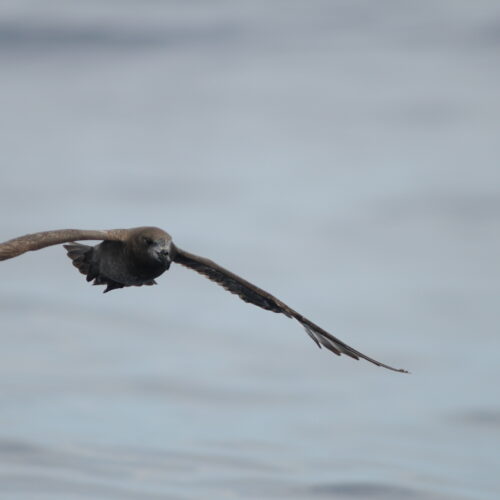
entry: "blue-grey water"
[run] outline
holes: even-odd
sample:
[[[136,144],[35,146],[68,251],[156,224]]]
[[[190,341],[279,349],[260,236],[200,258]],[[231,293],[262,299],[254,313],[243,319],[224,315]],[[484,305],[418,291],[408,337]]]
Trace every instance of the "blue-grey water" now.
[[[0,497],[11,500],[71,499],[277,499],[492,500],[500,498],[499,296],[500,292],[500,6],[499,2],[326,0],[288,1],[50,1],[4,0],[0,12],[0,241],[28,232],[66,227],[103,228],[157,225],[169,231],[179,246],[211,258],[251,280],[368,355],[413,372],[405,376],[317,349],[297,323],[243,303],[197,274],[174,265],[157,286],[119,290],[103,295],[74,269],[59,246],[0,263]]]

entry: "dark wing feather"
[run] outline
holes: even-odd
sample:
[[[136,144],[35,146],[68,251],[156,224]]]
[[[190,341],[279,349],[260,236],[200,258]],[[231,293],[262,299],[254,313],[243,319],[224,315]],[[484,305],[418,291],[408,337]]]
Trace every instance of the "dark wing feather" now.
[[[118,229],[114,230],[106,230],[102,231],[94,230],[64,229],[29,234],[0,243],[0,261],[9,259],[30,251],[41,249],[49,246],[81,240],[109,240],[120,241],[126,236],[127,230]]]
[[[408,373],[403,369],[397,369],[371,358],[352,348],[295,311],[272,295],[208,259],[192,254],[176,247],[176,253],[174,257],[174,261],[203,275],[222,286],[228,291],[237,295],[244,301],[258,306],[264,309],[283,314],[300,322],[318,347],[324,347],[338,355],[345,354],[355,359],[362,358],[374,364],[394,371]]]

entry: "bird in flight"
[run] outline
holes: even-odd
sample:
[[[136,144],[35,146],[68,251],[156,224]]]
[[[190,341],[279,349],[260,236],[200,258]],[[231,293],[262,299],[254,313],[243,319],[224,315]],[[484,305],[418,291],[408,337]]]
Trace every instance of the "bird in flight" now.
[[[374,364],[396,372],[409,373],[405,370],[395,368],[369,357],[346,344],[288,306],[272,295],[210,260],[187,252],[174,245],[171,236],[160,228],[152,227],[138,227],[129,229],[95,230],[63,229],[29,234],[0,243],[0,260],[7,260],[27,252],[41,249],[53,245],[63,244],[74,266],[95,285],[106,285],[105,293],[115,289],[131,286],[155,285],[155,279],[169,269],[172,262],[180,264],[201,274],[220,285],[230,292],[237,295],[244,301],[273,312],[282,314],[299,322],[319,348],[324,347],[337,355],[344,354],[357,360],[362,358]],[[100,244],[93,246],[85,245],[75,242],[83,240],[103,240]]]

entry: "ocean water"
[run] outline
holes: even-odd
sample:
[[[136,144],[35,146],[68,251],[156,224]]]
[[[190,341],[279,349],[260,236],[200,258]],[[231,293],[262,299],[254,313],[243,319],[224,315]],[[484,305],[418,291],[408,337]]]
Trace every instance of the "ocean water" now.
[[[33,231],[68,227],[103,228],[157,225],[170,232],[178,246],[212,259],[272,293],[355,348],[386,363],[412,371],[406,376],[317,349],[298,323],[246,304],[192,271],[174,265],[153,287],[132,288],[103,295],[74,270],[61,247],[53,247],[0,263],[0,498],[10,499],[280,499],[489,500],[500,498],[499,298],[500,288],[500,64],[500,5],[496,2],[252,1],[89,1],[83,2],[4,0],[0,16],[0,147],[0,241]]]

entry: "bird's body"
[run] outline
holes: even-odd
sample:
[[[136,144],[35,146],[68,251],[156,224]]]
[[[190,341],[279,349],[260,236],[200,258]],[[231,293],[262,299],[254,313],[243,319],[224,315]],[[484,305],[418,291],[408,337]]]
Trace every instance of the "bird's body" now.
[[[398,372],[407,372],[403,369],[397,369],[371,358],[349,346],[291,308],[272,295],[212,261],[185,251],[175,246],[169,234],[157,227],[139,227],[137,228],[100,231],[68,229],[29,234],[0,244],[0,260],[10,259],[28,251],[37,250],[48,246],[65,243],[65,248],[75,267],[96,285],[106,285],[105,292],[118,288],[156,284],[155,279],[169,269],[171,262],[178,263],[203,275],[220,285],[246,302],[276,313],[280,313],[301,323],[312,340],[320,347],[324,347],[337,355],[345,354],[355,359],[362,358],[376,365]],[[103,240],[94,246],[80,244],[75,242],[81,240]]]
[[[131,231],[129,236],[123,241],[110,241],[106,240],[95,246],[84,245],[77,243],[73,243],[64,245],[75,267],[86,276],[87,281],[92,281],[96,285],[107,285],[105,292],[115,289],[130,286],[152,285],[157,283],[153,280],[169,269],[173,250],[173,246],[170,236],[159,228],[140,228],[140,231]]]

